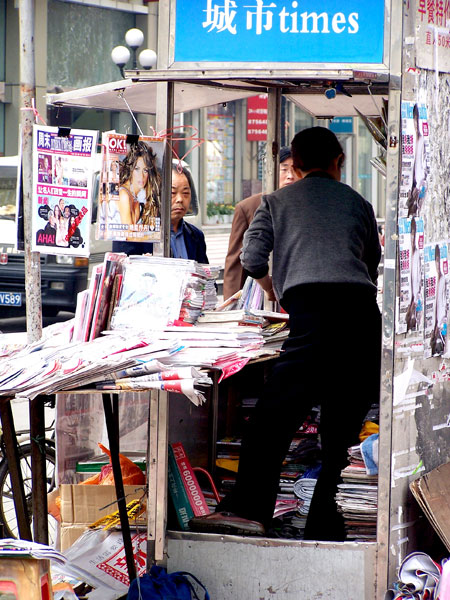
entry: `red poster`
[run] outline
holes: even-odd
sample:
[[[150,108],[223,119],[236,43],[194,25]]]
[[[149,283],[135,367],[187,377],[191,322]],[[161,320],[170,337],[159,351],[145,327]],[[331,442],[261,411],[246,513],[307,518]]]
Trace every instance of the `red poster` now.
[[[266,141],[267,133],[267,110],[268,102],[266,94],[261,94],[247,99],[247,141]]]

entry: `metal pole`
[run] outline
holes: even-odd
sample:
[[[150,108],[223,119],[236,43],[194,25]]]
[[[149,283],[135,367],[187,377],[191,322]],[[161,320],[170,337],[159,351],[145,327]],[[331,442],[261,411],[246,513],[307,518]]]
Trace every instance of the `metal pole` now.
[[[127,513],[125,493],[119,456],[118,406],[118,394],[113,394],[111,399],[108,393],[102,393],[105,419],[111,456],[111,462],[113,471],[117,502],[127,565],[130,584],[136,577],[136,573],[130,527]]]
[[[385,225],[384,271],[382,315],[383,319],[381,377],[380,422],[377,532],[376,591],[375,598],[382,599],[394,569],[394,558],[397,553],[391,549],[391,515],[393,510],[391,492],[393,404],[395,349],[395,301],[398,282],[397,252],[398,250],[397,235],[398,204],[400,180],[399,176],[401,156],[401,114],[403,59],[403,3],[392,2],[391,25],[390,50],[390,69],[388,113],[388,138],[387,161]]]
[[[20,38],[20,84],[21,110],[20,121],[21,129],[20,133],[22,149],[22,183],[24,210],[25,266],[26,312],[27,322],[28,342],[33,342],[40,339],[42,331],[41,289],[40,260],[40,254],[36,252],[31,252],[32,220],[32,145],[33,113],[31,109],[35,94],[35,67],[34,44],[34,19],[35,11],[34,0],[19,0]]]
[[[45,397],[39,396],[29,402],[30,420],[31,456],[32,474],[32,501],[33,523],[33,535],[34,541],[44,544],[48,544],[48,522],[47,499],[47,477],[46,464],[45,441],[45,410],[44,403]]]
[[[3,433],[3,440],[5,452],[10,474],[11,490],[13,498],[19,534],[19,538],[25,540],[32,540],[30,522],[30,518],[28,510],[27,499],[25,494],[16,434],[10,398],[3,398],[0,402],[0,416]]]
[[[265,166],[264,193],[269,193],[277,189],[279,180],[279,154],[281,134],[281,99],[282,97],[280,88],[270,88],[268,95],[267,135],[267,145]]]

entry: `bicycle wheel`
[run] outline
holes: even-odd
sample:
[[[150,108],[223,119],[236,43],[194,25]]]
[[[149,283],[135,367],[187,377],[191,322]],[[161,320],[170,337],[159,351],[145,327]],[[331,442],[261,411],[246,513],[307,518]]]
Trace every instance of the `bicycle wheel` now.
[[[8,463],[5,459],[0,466],[0,520],[3,524],[5,537],[18,538],[18,528],[13,497],[12,487]],[[31,444],[24,444],[19,446],[20,464],[28,510],[31,518],[32,512],[32,484],[31,461]],[[55,486],[55,449],[46,444],[45,448],[46,460],[46,470],[47,492],[50,492]],[[55,542],[57,522],[49,515],[49,544],[51,545]]]

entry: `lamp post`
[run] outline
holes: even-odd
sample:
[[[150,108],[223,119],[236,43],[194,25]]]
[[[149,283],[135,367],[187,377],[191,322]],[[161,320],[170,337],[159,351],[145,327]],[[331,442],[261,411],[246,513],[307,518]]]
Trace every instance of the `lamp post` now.
[[[132,28],[127,31],[125,35],[125,41],[128,46],[116,46],[111,52],[111,58],[120,70],[121,76],[124,77],[124,68],[132,56],[132,69],[137,69],[137,51],[144,41],[144,34],[140,29]],[[138,58],[140,65],[145,69],[150,69],[156,66],[157,58],[156,52],[148,48],[141,51]]]

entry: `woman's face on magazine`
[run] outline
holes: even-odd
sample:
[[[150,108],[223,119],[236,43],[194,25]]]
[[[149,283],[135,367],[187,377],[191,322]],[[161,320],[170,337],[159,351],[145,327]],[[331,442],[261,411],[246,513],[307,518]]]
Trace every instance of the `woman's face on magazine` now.
[[[131,180],[131,184],[134,188],[137,191],[143,188],[147,185],[148,179],[148,171],[143,157],[139,157],[134,167],[132,174]]]

